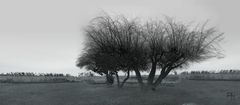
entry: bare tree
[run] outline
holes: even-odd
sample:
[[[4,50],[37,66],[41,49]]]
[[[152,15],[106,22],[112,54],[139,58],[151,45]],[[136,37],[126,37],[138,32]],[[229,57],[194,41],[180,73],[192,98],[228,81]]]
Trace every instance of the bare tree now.
[[[215,28],[206,28],[206,23],[201,26],[199,24],[195,27],[178,22],[175,21],[171,18],[167,18],[163,21],[159,20],[155,21],[148,21],[143,25],[135,19],[130,20],[123,16],[119,16],[113,18],[107,15],[101,16],[94,19],[92,21],[85,31],[88,39],[86,45],[85,52],[78,60],[78,66],[83,67],[85,66],[89,69],[99,73],[109,74],[115,74],[117,79],[118,87],[123,87],[124,83],[129,79],[129,72],[134,70],[139,84],[142,88],[144,86],[144,82],[141,75],[141,71],[147,71],[150,65],[150,72],[147,79],[147,86],[153,90],[157,89],[156,88],[169,73],[171,71],[180,67],[187,67],[190,63],[203,61],[207,59],[221,55],[220,51],[218,47],[218,43],[222,38],[223,34],[218,32]],[[120,83],[118,72],[122,71],[127,74],[126,78]],[[160,73],[156,78],[156,71],[159,69]]]
[[[109,65],[110,64],[109,62],[111,62],[112,65],[114,62],[112,57],[109,57],[100,53],[100,52],[95,49],[96,50],[92,49],[88,49],[86,53],[82,54],[83,55],[78,58],[77,66],[81,68],[84,67],[86,67],[87,70],[92,70],[92,71],[101,75],[105,75],[106,76],[106,80],[107,84],[112,84],[113,82],[112,78],[113,80],[112,73],[114,71],[109,71],[112,70],[113,66]],[[108,62],[106,62],[107,60]]]
[[[164,26],[162,21],[152,21],[154,20],[146,22],[146,23],[143,27],[143,34],[146,36],[148,43],[147,42],[148,54],[149,60],[151,64],[151,69],[147,79],[148,86],[151,86],[153,83],[155,75],[157,69],[157,65],[164,53],[164,49],[166,42],[166,33],[164,29]]]
[[[92,67],[89,69],[97,69],[94,71],[99,71],[103,72],[110,71],[114,73],[116,75],[119,87],[123,87],[124,83],[128,80],[130,71],[133,70],[138,73],[140,73],[139,69],[140,70],[143,70],[147,63],[145,62],[147,57],[144,56],[145,52],[144,41],[145,41],[143,37],[141,36],[140,31],[141,31],[138,24],[135,20],[130,20],[122,16],[121,16],[114,18],[111,17],[107,15],[95,18],[86,30],[88,40],[87,45],[85,49],[86,53],[85,56],[88,58],[90,57],[91,59],[84,59],[83,60],[84,56],[83,54],[78,61],[79,61],[80,67],[84,62],[88,62],[83,65],[83,66]],[[120,83],[119,77],[118,75],[118,71],[122,71],[127,73],[127,77],[125,78],[121,84]],[[86,61],[86,60],[90,60],[91,61]],[[142,81],[141,79],[140,82]]]
[[[218,43],[223,37],[222,38],[223,33],[221,33],[217,32],[215,28],[206,28],[206,23],[201,26],[191,27],[191,25],[187,25],[179,22],[174,21],[173,19],[168,17],[165,22],[159,21],[161,22],[157,22],[147,23],[146,28],[146,35],[148,35],[149,49],[150,49],[149,54],[152,66],[152,68],[149,74],[148,81],[148,85],[154,90],[169,73],[171,71],[180,67],[189,65],[192,62],[199,62],[214,57],[221,56],[220,50],[218,48]],[[155,82],[154,83],[154,78],[157,66],[159,67],[160,73]]]

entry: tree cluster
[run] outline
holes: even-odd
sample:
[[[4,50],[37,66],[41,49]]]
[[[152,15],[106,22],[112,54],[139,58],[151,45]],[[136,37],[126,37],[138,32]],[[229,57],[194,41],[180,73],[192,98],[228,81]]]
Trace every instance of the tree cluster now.
[[[163,20],[153,20],[142,23],[136,19],[129,19],[123,16],[112,17],[107,15],[104,15],[93,19],[85,30],[85,34],[87,38],[85,49],[83,54],[78,58],[77,65],[79,67],[84,67],[89,70],[91,70],[102,75],[106,75],[107,79],[115,75],[117,79],[118,86],[123,87],[124,83],[128,80],[130,71],[134,72],[141,88],[145,87],[145,86],[149,89],[155,90],[156,88],[162,81],[172,70],[188,66],[191,62],[199,62],[213,57],[217,57],[221,55],[220,51],[218,47],[218,43],[222,38],[222,33],[220,33],[213,27],[207,29],[206,24],[194,26],[178,22],[171,18],[167,17]],[[150,73],[149,74],[146,83],[143,80],[141,75],[142,71],[146,71]],[[119,71],[125,72],[127,75],[125,79],[121,82],[118,75]],[[156,71],[160,71],[160,74],[156,74]]]
[[[11,72],[9,73],[1,73],[0,76],[38,76],[53,77],[68,77],[72,75],[69,74],[55,73],[40,73],[36,74],[38,73],[28,72]]]

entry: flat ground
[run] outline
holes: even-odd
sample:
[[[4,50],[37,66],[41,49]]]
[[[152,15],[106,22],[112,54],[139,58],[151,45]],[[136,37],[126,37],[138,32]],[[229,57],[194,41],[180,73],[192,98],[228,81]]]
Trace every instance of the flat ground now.
[[[115,86],[109,87],[104,84],[98,84],[76,83],[42,83],[22,84],[0,83],[0,105],[193,105],[185,103],[195,103],[197,105],[240,105],[240,82],[222,81],[203,81],[185,80],[178,83],[173,86],[161,86],[155,91],[141,91],[136,84],[130,84],[126,85],[123,89],[119,89]]]

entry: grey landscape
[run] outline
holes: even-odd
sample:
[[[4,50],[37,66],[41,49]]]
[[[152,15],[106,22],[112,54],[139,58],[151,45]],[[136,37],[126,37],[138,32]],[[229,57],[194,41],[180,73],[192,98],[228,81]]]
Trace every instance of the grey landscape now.
[[[11,1],[0,1],[0,105],[240,105],[240,58],[239,37],[240,30],[238,29],[240,14],[237,13],[239,1],[235,0],[125,0],[90,0],[86,1],[82,0],[43,0],[39,1],[23,0],[13,0]]]

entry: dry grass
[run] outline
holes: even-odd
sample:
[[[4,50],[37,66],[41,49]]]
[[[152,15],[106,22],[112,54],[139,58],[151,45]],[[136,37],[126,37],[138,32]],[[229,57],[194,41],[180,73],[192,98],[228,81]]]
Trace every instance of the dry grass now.
[[[14,84],[4,83],[0,84],[0,105],[182,105],[188,103],[194,103],[197,105],[239,105],[240,95],[240,90],[236,90],[240,88],[240,82],[222,81],[201,81],[185,80],[178,83],[173,87],[161,86],[155,92],[151,91],[142,91],[138,88],[137,84],[127,84],[123,89],[119,89],[115,86],[111,87],[107,86],[104,84],[98,84],[76,83],[58,83],[24,84]],[[232,99],[226,96],[228,92],[232,92],[236,97]]]

